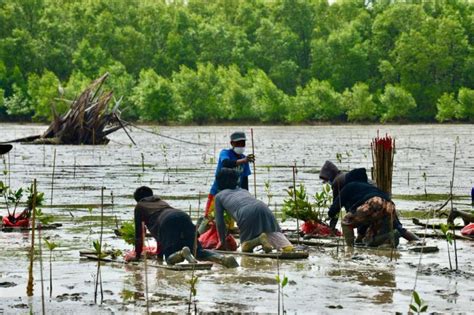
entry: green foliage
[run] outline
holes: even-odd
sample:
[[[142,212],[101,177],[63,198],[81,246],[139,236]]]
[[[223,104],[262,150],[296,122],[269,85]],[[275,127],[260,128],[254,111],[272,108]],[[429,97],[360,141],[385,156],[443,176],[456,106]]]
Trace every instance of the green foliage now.
[[[175,94],[171,82],[165,78],[158,76],[153,69],[147,69],[140,72],[139,84],[133,89],[132,101],[137,104],[140,119],[151,121],[156,121],[163,122],[176,120],[178,111],[175,102]]]
[[[133,245],[135,242],[135,225],[133,221],[124,221],[121,226],[119,230],[120,236],[127,244],[129,244]]]
[[[440,228],[442,232],[445,237],[446,240],[451,246],[454,238],[454,237],[451,231],[450,232],[451,225],[449,224],[445,224],[441,223],[440,226]]]
[[[349,121],[375,121],[377,118],[376,110],[377,108],[372,95],[370,94],[368,85],[364,83],[356,83],[349,92],[349,90],[344,91],[343,95],[343,100],[344,106],[347,111],[347,116]]]
[[[459,111],[457,114],[457,118],[461,119],[465,119],[470,121],[474,121],[474,90],[466,88],[462,88],[459,90],[458,101],[460,105],[459,107]]]
[[[123,96],[124,118],[158,122],[196,123],[200,124],[227,121],[258,121],[270,123],[292,123],[322,121],[430,121],[473,120],[473,107],[469,90],[474,86],[474,74],[472,4],[465,1],[338,1],[329,5],[327,1],[114,1],[98,0],[92,3],[85,0],[58,2],[54,0],[30,1],[3,0],[0,11],[0,119],[45,121],[51,119],[51,103],[61,114],[67,107],[67,101],[54,101],[58,96],[71,101],[93,79],[107,71],[111,73],[107,88],[112,88],[116,99]],[[459,108],[453,117],[450,109],[454,103],[445,95],[458,95]],[[64,95],[58,95],[58,86],[65,86]]]
[[[58,90],[60,83],[55,74],[49,71],[46,71],[41,77],[34,73],[29,76],[28,81],[28,93],[32,101],[31,102],[34,112],[33,120],[40,121],[48,121],[52,119],[53,115],[53,106],[57,114],[63,114],[67,108],[66,104],[63,102],[58,102],[54,100],[60,96]]]
[[[437,112],[436,119],[440,122],[453,120],[456,116],[457,112],[459,112],[459,105],[456,101],[453,94],[451,93],[445,93],[438,99],[437,104]]]
[[[312,197],[314,201],[313,203],[310,202],[304,185],[300,183],[299,188],[295,189],[291,188],[286,190],[289,197],[283,200],[282,217],[283,222],[288,217],[297,218],[304,221],[314,220],[315,221],[322,221],[323,217],[323,212],[332,202],[332,196],[330,184],[325,184],[321,192],[318,192]]]
[[[329,82],[325,81],[311,80],[305,88],[298,88],[294,100],[294,105],[290,113],[290,121],[298,122],[319,120],[324,121],[333,121],[341,118],[344,113],[342,103],[341,95],[333,89]]]
[[[422,313],[427,311],[428,307],[428,306],[425,302],[425,301],[420,298],[418,293],[415,291],[413,291],[413,299],[414,303],[410,304],[410,309],[418,314]]]
[[[410,115],[410,111],[416,108],[416,103],[411,94],[400,87],[391,85],[386,85],[384,93],[380,97],[380,102],[382,106],[385,110],[385,112],[382,116],[382,121],[391,121],[398,120],[406,118]]]
[[[44,240],[46,245],[47,245],[47,248],[51,251],[53,251],[58,245],[58,244],[52,241],[47,241],[49,240],[45,238]]]

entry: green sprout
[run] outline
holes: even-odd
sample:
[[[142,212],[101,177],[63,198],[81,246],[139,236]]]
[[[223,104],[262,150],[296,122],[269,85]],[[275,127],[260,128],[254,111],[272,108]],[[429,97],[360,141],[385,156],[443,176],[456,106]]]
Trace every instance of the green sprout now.
[[[428,307],[428,306],[425,302],[425,301],[420,298],[418,293],[415,291],[413,291],[413,299],[414,303],[410,304],[410,309],[418,314],[422,313],[427,311]]]

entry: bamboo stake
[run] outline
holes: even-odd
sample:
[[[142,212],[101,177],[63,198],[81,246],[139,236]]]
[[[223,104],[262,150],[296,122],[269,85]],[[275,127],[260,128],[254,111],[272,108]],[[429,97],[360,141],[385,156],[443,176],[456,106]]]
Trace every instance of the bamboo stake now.
[[[102,246],[103,230],[104,216],[103,218],[104,210],[104,191],[105,187],[101,186],[101,225],[99,243],[99,250],[98,257],[100,258],[102,255]],[[95,286],[95,290],[94,303],[97,303],[97,289],[100,281],[101,299],[101,305],[103,301],[103,290],[101,274],[101,266],[100,259],[98,259],[96,278]]]
[[[255,160],[252,162],[253,166],[253,170],[254,188],[254,194],[255,198],[257,198],[257,194],[256,177],[256,167]],[[253,132],[253,128],[251,128],[251,133],[252,151],[252,155],[255,156],[254,141]]]
[[[145,250],[143,251],[144,255],[144,259],[145,277],[145,292],[146,310],[146,314],[148,315],[150,314],[149,309],[148,287],[148,282],[147,263],[147,250]],[[142,239],[144,244],[146,240],[146,227],[143,221],[142,223]]]
[[[50,203],[50,207],[52,210],[53,202],[54,184],[55,169],[56,161],[56,149],[54,149],[53,158],[53,164],[51,180],[51,194]]]
[[[33,271],[34,249],[35,230],[36,218],[36,197],[37,193],[36,186],[36,179],[34,179],[33,184],[33,190],[32,211],[32,222],[30,256],[29,273],[28,277],[27,292],[27,296],[33,296]]]
[[[42,246],[41,233],[41,224],[39,224],[38,227],[38,237],[39,253],[40,271],[41,291],[42,312],[43,315],[45,315],[45,307],[44,290],[44,286],[43,267]]]
[[[450,195],[451,203],[450,201],[451,207],[451,213],[454,209],[453,204],[453,190],[455,174],[455,167],[457,151],[457,143],[455,142],[454,158],[453,161],[452,178],[450,184]],[[454,246],[455,259],[455,263],[456,269],[454,270],[458,270],[458,263],[457,246],[454,225],[451,226],[452,229]]]
[[[296,195],[296,170],[296,162],[295,160],[293,167],[292,165],[293,177],[293,193],[294,197],[295,209],[297,225],[297,236],[298,246],[300,243],[300,235],[299,222],[298,207]]]

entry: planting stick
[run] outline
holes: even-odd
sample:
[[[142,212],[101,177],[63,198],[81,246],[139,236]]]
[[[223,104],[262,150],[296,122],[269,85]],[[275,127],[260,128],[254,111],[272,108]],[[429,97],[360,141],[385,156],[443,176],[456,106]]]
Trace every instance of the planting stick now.
[[[76,176],[76,156],[74,156],[74,160],[73,173],[73,177],[75,180]]]
[[[56,149],[54,149],[53,158],[53,166],[52,170],[51,185],[51,193],[50,202],[50,206],[52,209],[53,201],[54,183],[55,170],[56,158]]]
[[[253,166],[253,170],[254,188],[254,194],[255,198],[257,198],[256,175],[256,169],[255,160],[252,162]],[[256,154],[255,153],[254,145],[253,128],[251,128],[251,133],[252,151],[252,155]]]
[[[99,243],[99,250],[98,257],[100,258],[102,255],[102,248],[103,228],[103,223],[104,223],[103,219],[104,203],[104,191],[105,187],[101,186],[101,225]],[[97,272],[96,280],[95,285],[95,290],[94,303],[97,303],[97,289],[100,281],[101,299],[101,305],[103,301],[103,291],[101,273],[101,266],[100,259],[98,259]]]
[[[295,160],[293,167],[292,165],[293,181],[293,194],[295,206],[296,219],[297,223],[297,236],[298,244],[300,244],[300,237],[299,222],[298,207],[296,195],[296,171],[297,173],[296,166],[296,162]]]
[[[27,296],[33,296],[33,272],[34,250],[34,240],[35,236],[36,212],[36,198],[37,194],[36,185],[36,179],[34,179],[33,184],[33,190],[32,211],[32,222],[30,256],[29,273],[28,277],[27,292]]]
[[[142,170],[143,174],[145,171],[144,156],[143,152],[142,154],[141,152],[142,166]]]
[[[42,312],[43,315],[45,315],[45,310],[44,291],[44,286],[43,267],[42,249],[41,230],[41,224],[39,224],[38,227],[38,237],[39,253],[40,271],[41,291]]]
[[[147,265],[147,251],[145,250],[143,251],[144,255],[144,259],[145,277],[145,292],[146,310],[146,314],[148,315],[149,313],[149,308],[148,289],[148,284]],[[142,238],[144,244],[146,240],[146,228],[144,222],[142,222]]]
[[[280,291],[281,293],[280,286],[280,274],[279,263],[279,259],[277,256],[277,272],[278,288],[278,292],[277,290],[278,296],[278,310],[277,314],[279,315],[280,313],[280,295],[281,297]],[[299,243],[299,240],[298,241]]]
[[[453,161],[452,178],[450,183],[450,187],[451,211],[453,211],[453,189],[455,174],[455,168],[457,149],[457,143],[455,142],[454,158]],[[456,270],[458,270],[458,263],[457,248],[455,230],[453,224],[452,226],[453,240],[454,244],[455,262]]]
[[[114,212],[114,198],[113,191],[111,191],[110,196],[111,194],[111,199],[112,215],[113,215],[115,219],[116,229],[118,230],[119,228],[117,216]]]
[[[7,155],[8,163],[8,185],[11,186],[11,165],[10,158],[10,154],[8,151]]]

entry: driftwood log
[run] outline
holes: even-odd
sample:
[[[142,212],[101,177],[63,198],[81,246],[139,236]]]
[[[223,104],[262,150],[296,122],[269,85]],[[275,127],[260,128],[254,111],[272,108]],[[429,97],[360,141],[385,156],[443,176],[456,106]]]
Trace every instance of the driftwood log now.
[[[75,99],[71,102],[69,110],[63,115],[58,115],[53,107],[53,120],[47,130],[42,135],[20,138],[9,142],[23,142],[35,144],[87,144],[91,145],[100,144],[106,144],[110,141],[106,136],[117,130],[126,127],[120,120],[120,113],[118,109],[121,99],[111,108],[109,103],[113,96],[113,91],[103,91],[103,85],[110,74],[106,73],[93,82]]]

